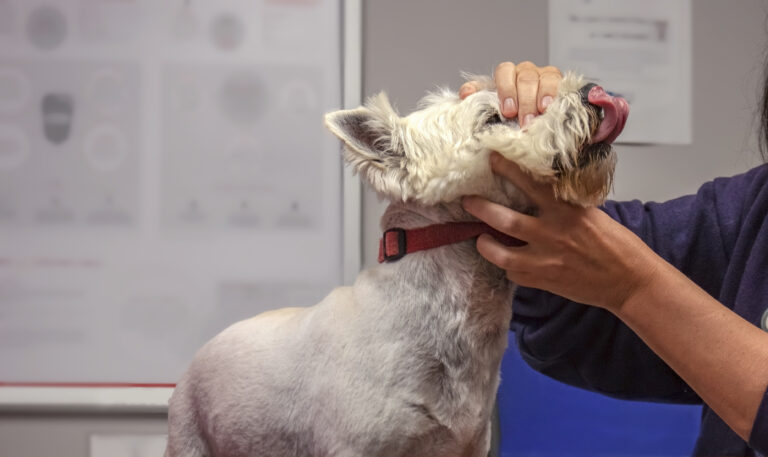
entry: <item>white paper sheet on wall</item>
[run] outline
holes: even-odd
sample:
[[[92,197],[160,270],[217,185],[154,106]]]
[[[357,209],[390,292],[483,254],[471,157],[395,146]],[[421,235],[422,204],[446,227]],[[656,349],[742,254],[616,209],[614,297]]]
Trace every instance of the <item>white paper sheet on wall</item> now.
[[[577,71],[623,97],[630,103],[631,110],[627,125],[617,141],[629,143],[656,143],[689,144],[692,140],[691,57],[691,0],[649,0],[640,2],[632,0],[549,0],[549,41],[550,63],[563,69]]]
[[[174,382],[202,343],[229,324],[271,308],[314,304],[341,280],[341,168],[338,141],[323,129],[322,113],[341,107],[340,4],[338,0],[171,0],[0,0],[0,382]]]

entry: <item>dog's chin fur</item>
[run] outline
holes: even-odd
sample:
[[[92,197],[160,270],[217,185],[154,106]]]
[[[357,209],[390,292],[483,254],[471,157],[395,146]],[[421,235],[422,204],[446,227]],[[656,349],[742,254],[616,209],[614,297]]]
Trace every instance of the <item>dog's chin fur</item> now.
[[[605,159],[563,172],[553,183],[555,197],[561,200],[575,203],[581,206],[597,206],[603,203],[612,189],[613,183],[613,174],[616,163],[616,154],[611,154]]]
[[[166,457],[248,457],[252,456],[341,457],[479,457],[487,455],[490,443],[490,419],[498,383],[501,360],[506,347],[514,285],[506,280],[505,272],[481,258],[471,240],[408,255],[399,260],[361,272],[353,286],[337,288],[315,307],[275,310],[232,325],[206,344],[198,353],[174,391],[169,407],[169,436]],[[382,219],[382,227],[414,228],[443,222],[473,220],[460,206],[460,196],[477,194],[521,211],[533,211],[525,196],[511,184],[491,172],[488,159],[491,150],[497,150],[539,180],[553,181],[558,198],[580,205],[600,204],[609,190],[614,163],[612,150],[591,150],[592,156],[582,154],[599,122],[598,112],[582,103],[577,92],[584,82],[568,75],[552,105],[524,131],[514,122],[494,122],[500,110],[490,79],[483,79],[486,88],[462,101],[453,93],[445,92],[426,97],[421,110],[401,119],[382,94],[370,100],[365,107],[328,114],[326,123],[345,143],[345,159],[371,187],[391,202]]]

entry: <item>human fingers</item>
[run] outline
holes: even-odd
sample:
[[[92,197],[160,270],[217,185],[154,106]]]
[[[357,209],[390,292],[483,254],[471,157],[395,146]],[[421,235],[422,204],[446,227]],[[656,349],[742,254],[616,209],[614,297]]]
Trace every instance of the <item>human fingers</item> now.
[[[497,152],[493,152],[490,159],[493,172],[509,181],[522,192],[540,208],[548,205],[555,201],[554,192],[552,186],[546,183],[537,182],[532,176],[522,170],[518,165],[511,161],[507,160]]]
[[[462,205],[467,212],[488,224],[493,228],[501,232],[523,241],[531,241],[538,232],[536,218],[526,215],[504,206],[476,196],[467,196],[462,199]]]
[[[539,113],[543,113],[552,102],[557,93],[560,81],[562,80],[562,75],[559,69],[553,66],[548,66],[540,69],[538,95],[537,93],[538,100],[537,104]]]
[[[478,253],[491,263],[506,271],[506,277],[517,284],[524,286],[533,287],[539,285],[534,282],[534,275],[531,274],[532,269],[530,265],[530,246],[514,247],[510,247],[506,246],[487,234],[483,234],[478,238],[476,246]]]
[[[494,79],[497,89],[499,99],[501,103],[502,113],[506,118],[513,118],[518,115],[518,104],[516,67],[514,63],[510,62],[502,62],[496,68],[494,72]]]
[[[539,74],[539,68],[531,62],[527,61],[521,63],[516,66],[516,84],[518,108],[518,122],[522,127],[526,127],[539,112],[538,108]]]
[[[518,253],[517,253],[515,248],[510,248],[496,240],[490,235],[484,234],[479,237],[477,241],[477,250],[482,256],[495,265],[506,270],[517,264]]]
[[[476,92],[480,90],[479,82],[475,81],[467,81],[460,87],[459,92],[459,96],[462,100]]]

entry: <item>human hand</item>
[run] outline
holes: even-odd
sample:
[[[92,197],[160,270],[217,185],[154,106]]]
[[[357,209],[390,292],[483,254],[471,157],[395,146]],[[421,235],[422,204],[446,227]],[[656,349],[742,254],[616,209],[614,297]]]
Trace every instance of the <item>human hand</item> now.
[[[524,128],[537,115],[544,112],[557,93],[558,86],[562,78],[560,70],[553,66],[539,67],[531,62],[526,61],[516,65],[511,62],[504,62],[498,65],[494,72],[494,79],[502,109],[502,114],[509,119],[517,117],[520,125]],[[468,81],[459,89],[459,96],[463,99],[482,88],[477,81]]]
[[[478,252],[489,261],[507,271],[507,278],[520,285],[542,289],[578,302],[597,306],[617,312],[628,299],[651,284],[664,261],[630,231],[597,208],[582,208],[557,200],[550,185],[537,182],[513,163],[495,152],[491,158],[493,172],[507,179],[525,194],[539,208],[537,217],[526,215],[479,197],[464,197],[463,204],[466,211],[502,232],[526,242],[524,247],[508,247],[487,235],[482,235],[477,242]]]

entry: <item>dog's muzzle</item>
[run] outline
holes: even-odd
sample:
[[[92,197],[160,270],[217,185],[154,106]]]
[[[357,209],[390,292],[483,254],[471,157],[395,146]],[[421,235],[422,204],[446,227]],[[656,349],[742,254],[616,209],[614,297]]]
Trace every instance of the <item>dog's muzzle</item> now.
[[[591,83],[584,86],[579,90],[583,103],[592,105],[603,110],[603,117],[598,127],[591,140],[591,144],[601,143],[610,144],[616,139],[623,129],[629,113],[629,105],[624,98],[607,93],[601,86]]]

